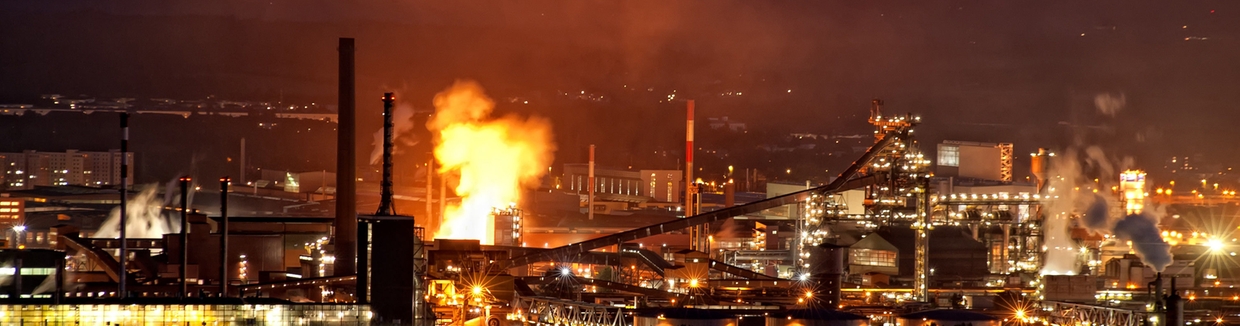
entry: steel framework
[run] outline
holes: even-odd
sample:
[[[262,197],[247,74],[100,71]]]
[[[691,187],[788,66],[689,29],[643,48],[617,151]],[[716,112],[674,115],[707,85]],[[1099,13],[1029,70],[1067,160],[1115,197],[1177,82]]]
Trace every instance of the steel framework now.
[[[1042,311],[1047,321],[1052,324],[1067,325],[1099,325],[1122,326],[1132,326],[1143,325],[1147,315],[1142,312],[1117,308],[1080,304],[1051,301],[1042,301]]]
[[[1000,151],[1000,180],[1006,182],[1013,182],[1013,143],[1001,143],[996,146]]]
[[[623,308],[577,302],[554,298],[544,297],[519,297],[514,300],[514,312],[509,318],[527,324],[569,325],[578,326],[594,326],[598,325],[619,326],[627,325]]]

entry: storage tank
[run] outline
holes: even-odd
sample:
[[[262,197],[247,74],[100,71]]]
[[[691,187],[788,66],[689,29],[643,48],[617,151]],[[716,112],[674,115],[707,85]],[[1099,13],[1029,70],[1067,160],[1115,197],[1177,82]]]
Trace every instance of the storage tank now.
[[[870,326],[869,319],[864,316],[851,313],[834,310],[824,309],[799,309],[770,314],[766,319],[766,326]]]
[[[738,322],[736,316],[732,314],[713,310],[673,308],[667,309],[651,309],[638,311],[634,316],[633,326],[737,326]]]
[[[810,254],[810,262],[811,280],[817,283],[817,288],[813,296],[817,300],[822,300],[821,303],[827,307],[838,307],[841,297],[841,285],[844,268],[844,258],[846,247],[828,243],[824,243],[817,246],[806,248]]]
[[[924,311],[902,315],[897,318],[896,326],[923,326],[938,325],[942,326],[951,325],[996,326],[1001,326],[1001,319],[997,317],[981,313],[964,310],[941,309]]]

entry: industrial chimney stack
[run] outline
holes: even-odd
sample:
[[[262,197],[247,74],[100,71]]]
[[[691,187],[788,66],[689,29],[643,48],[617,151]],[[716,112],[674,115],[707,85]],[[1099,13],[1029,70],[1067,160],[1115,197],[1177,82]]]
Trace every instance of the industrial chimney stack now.
[[[384,94],[383,101],[383,119],[382,164],[381,197],[378,209],[375,215],[382,216],[390,216],[396,214],[393,201],[392,160],[392,144],[393,130],[394,126],[392,116],[392,109],[395,101],[393,93],[388,92]]]
[[[335,234],[335,253],[334,276],[353,275],[356,271],[356,238],[357,218],[355,196],[356,180],[355,171],[355,90],[354,53],[354,38],[340,38],[339,42],[338,121],[336,205]]]

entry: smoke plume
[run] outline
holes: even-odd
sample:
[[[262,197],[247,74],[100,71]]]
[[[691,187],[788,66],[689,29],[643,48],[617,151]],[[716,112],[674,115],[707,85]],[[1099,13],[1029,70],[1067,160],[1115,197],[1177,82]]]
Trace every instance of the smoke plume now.
[[[1170,245],[1164,241],[1156,224],[1158,218],[1153,214],[1144,212],[1140,214],[1131,214],[1118,221],[1114,227],[1113,232],[1120,240],[1131,241],[1133,248],[1144,263],[1156,271],[1161,273],[1172,263],[1172,255],[1170,251]]]
[[[394,108],[392,114],[393,125],[392,148],[393,154],[399,153],[403,147],[414,146],[419,142],[412,133],[416,123],[413,122],[414,110],[412,106],[406,103],[401,103]],[[383,129],[382,127],[373,134],[373,148],[370,158],[370,164],[378,164],[382,157],[383,145]]]
[[[126,207],[127,222],[126,229],[126,236],[130,238],[161,238],[164,234],[180,232],[179,216],[168,216],[173,214],[165,215],[163,207],[171,202],[171,193],[161,200],[157,197],[157,185],[148,185],[136,196],[129,198]],[[120,206],[112,210],[108,217],[101,225],[93,238],[119,238],[120,220]]]
[[[1133,165],[1132,158],[1113,159],[1099,146],[1084,146],[1083,135],[1077,135],[1076,145],[1067,149],[1052,161],[1048,170],[1049,181],[1043,205],[1045,221],[1044,230],[1044,244],[1046,248],[1046,259],[1042,273],[1047,274],[1071,273],[1080,267],[1077,251],[1068,231],[1074,217],[1078,217],[1081,225],[1095,232],[1111,233],[1117,224],[1110,214],[1109,198],[1099,194],[1109,193],[1112,185],[1116,184],[1120,172]],[[1111,118],[1115,118],[1127,103],[1123,93],[1116,95],[1102,93],[1094,96],[1094,105],[1097,112]],[[1145,235],[1138,229],[1125,229],[1126,234],[1137,236]],[[1130,228],[1133,221],[1124,225]],[[1154,225],[1155,236],[1158,228]]]
[[[1053,275],[1072,273],[1078,269],[1079,265],[1075,244],[1072,240],[1068,231],[1071,224],[1071,215],[1087,204],[1081,201],[1087,197],[1079,196],[1076,186],[1083,183],[1082,168],[1078,161],[1076,151],[1066,151],[1050,164],[1048,171],[1049,180],[1046,190],[1047,195],[1043,200],[1044,217],[1045,221],[1043,243],[1046,249],[1046,260],[1041,273]],[[1106,214],[1101,214],[1103,221]]]
[[[537,186],[552,160],[555,149],[550,122],[546,119],[537,117],[523,118],[511,115],[500,118],[490,118],[495,103],[486,96],[481,86],[471,81],[457,81],[452,86],[436,95],[433,102],[437,112],[426,126],[436,136],[434,155],[440,166],[439,174],[459,176],[458,186],[454,190],[457,195],[462,197],[460,203],[448,205],[440,228],[436,233],[436,238],[465,239],[476,239],[485,244],[492,244],[494,237],[494,220],[491,214],[494,208],[519,203],[522,190]]]
[[[1118,96],[1107,93],[1095,95],[1094,103],[1099,113],[1104,114],[1111,117],[1115,117],[1123,108],[1126,104],[1126,98],[1124,94],[1120,93]]]
[[[1093,197],[1093,201],[1085,212],[1081,217],[1081,220],[1086,227],[1092,230],[1109,230],[1108,223],[1109,223],[1108,214],[1108,206],[1105,198],[1095,194]]]

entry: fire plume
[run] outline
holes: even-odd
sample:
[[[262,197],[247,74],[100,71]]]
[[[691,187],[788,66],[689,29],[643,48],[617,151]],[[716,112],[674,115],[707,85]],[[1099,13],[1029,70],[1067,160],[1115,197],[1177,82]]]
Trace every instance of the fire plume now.
[[[440,227],[435,233],[435,238],[452,239],[478,239],[484,244],[493,244],[495,227],[492,209],[520,202],[522,190],[537,186],[552,160],[555,149],[550,123],[546,118],[534,117],[524,118],[513,115],[496,118],[490,116],[495,103],[486,96],[482,87],[473,81],[458,81],[434,97],[435,115],[427,124],[428,128],[436,136],[434,154],[440,166],[438,173],[442,176],[459,177],[459,182],[454,191],[462,200],[458,203],[450,203],[446,209]]]

